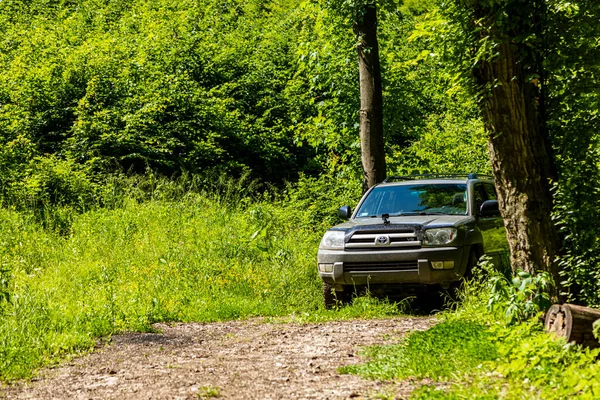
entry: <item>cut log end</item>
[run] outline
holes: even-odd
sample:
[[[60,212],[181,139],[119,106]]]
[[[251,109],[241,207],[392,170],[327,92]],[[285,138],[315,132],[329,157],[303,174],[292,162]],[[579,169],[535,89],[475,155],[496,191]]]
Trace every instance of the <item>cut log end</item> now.
[[[570,334],[570,322],[566,314],[561,305],[553,305],[548,311],[546,315],[545,322],[545,330],[550,333],[558,337],[565,337],[568,341]]]
[[[574,342],[591,348],[600,347],[600,345],[594,337],[592,333],[594,320],[600,319],[600,310],[569,304],[562,305],[553,305],[546,314],[544,326],[546,331],[558,337],[562,337],[568,342]]]

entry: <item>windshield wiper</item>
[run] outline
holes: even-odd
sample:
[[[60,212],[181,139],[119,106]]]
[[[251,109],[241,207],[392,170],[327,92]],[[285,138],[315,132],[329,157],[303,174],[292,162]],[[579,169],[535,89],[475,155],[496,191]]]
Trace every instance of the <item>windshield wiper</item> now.
[[[358,217],[361,218],[381,218],[383,219],[385,215],[387,217],[386,218],[403,216],[410,215],[417,215],[420,213],[417,211],[410,211],[406,212],[401,212],[393,214],[385,213],[380,215],[374,214],[368,216]]]

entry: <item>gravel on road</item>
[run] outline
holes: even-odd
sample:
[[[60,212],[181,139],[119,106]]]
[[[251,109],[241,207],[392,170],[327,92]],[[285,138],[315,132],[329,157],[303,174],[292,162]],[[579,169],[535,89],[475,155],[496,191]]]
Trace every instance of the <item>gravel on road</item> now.
[[[213,323],[169,324],[158,324],[154,326],[158,333],[132,333],[113,336],[109,342],[88,354],[56,367],[44,369],[38,377],[29,382],[20,382],[0,389],[0,397],[11,399],[189,399],[210,398],[233,399],[327,399],[374,398],[383,394],[400,399],[407,398],[417,383],[409,381],[393,382],[381,382],[338,373],[337,367],[367,361],[360,357],[360,349],[368,345],[397,343],[409,332],[427,329],[437,321],[434,317],[404,317],[389,319],[357,320],[302,324],[298,323],[274,323],[261,319]]]

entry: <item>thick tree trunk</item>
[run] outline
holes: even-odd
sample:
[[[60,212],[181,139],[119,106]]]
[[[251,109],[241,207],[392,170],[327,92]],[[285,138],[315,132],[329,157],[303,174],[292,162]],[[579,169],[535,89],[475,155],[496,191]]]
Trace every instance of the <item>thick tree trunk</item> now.
[[[482,104],[484,120],[489,137],[489,151],[497,188],[500,206],[505,223],[511,254],[511,262],[513,270],[519,269],[530,272],[547,271],[559,282],[556,260],[560,245],[558,233],[551,219],[551,213],[553,204],[549,180],[554,177],[554,169],[542,117],[543,113],[539,101],[541,95],[536,82],[526,77],[523,54],[531,51],[524,45],[519,45],[505,40],[496,49],[498,54],[490,60],[481,61],[475,71],[481,88],[490,88]],[[489,31],[481,34],[490,35]]]
[[[574,342],[592,348],[600,347],[600,345],[593,335],[593,323],[600,318],[600,310],[586,307],[569,304],[562,305],[556,304],[550,308],[546,314],[544,327],[546,331],[560,337],[564,337],[567,342]]]
[[[354,31],[359,42],[357,47],[359,67],[360,85],[360,128],[361,154],[363,169],[363,189],[365,190],[385,179],[386,175],[386,167],[384,147],[382,99],[382,89],[377,36],[377,12],[375,4],[365,6],[364,15],[360,16],[354,25]]]

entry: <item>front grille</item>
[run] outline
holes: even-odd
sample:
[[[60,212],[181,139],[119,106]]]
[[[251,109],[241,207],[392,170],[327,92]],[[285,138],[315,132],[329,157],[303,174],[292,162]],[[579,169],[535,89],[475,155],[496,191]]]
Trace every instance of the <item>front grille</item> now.
[[[401,230],[387,230],[366,232],[364,231],[355,231],[345,245],[346,250],[379,250],[402,249],[413,249],[422,247],[413,229],[405,229]]]
[[[416,261],[401,261],[397,262],[376,262],[356,263],[352,263],[344,262],[344,271],[351,273],[371,273],[376,271],[379,272],[388,272],[403,271],[418,270],[418,265]]]

